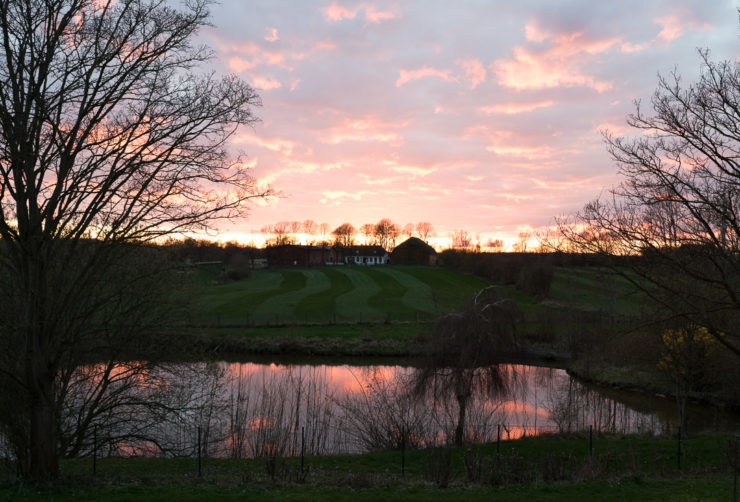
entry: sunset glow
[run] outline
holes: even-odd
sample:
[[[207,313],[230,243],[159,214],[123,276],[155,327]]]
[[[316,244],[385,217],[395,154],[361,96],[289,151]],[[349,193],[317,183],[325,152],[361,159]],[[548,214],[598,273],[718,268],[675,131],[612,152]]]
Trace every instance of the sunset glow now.
[[[667,74],[676,68],[688,80],[694,80],[700,64],[696,49],[710,47],[714,60],[736,57],[737,15],[735,3],[692,0],[637,2],[485,2],[369,1],[265,2],[225,2],[212,6],[214,26],[201,34],[202,41],[215,49],[215,70],[235,73],[259,90],[264,106],[256,111],[262,121],[252,129],[239,130],[232,140],[235,151],[244,152],[258,182],[271,185],[283,195],[253,207],[248,218],[221,225],[223,233],[243,242],[256,238],[247,235],[275,222],[310,219],[336,227],[347,220],[358,227],[387,217],[401,225],[429,220],[440,239],[461,228],[482,239],[503,239],[509,247],[520,231],[542,229],[556,216],[573,212],[619,180],[605,149],[600,132],[629,133],[624,120],[638,98],[648,105],[658,73]]]

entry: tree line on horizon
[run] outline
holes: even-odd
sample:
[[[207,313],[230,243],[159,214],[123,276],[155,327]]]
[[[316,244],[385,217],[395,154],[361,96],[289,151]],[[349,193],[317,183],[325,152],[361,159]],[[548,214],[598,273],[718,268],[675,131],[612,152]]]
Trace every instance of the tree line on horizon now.
[[[367,223],[357,227],[349,222],[345,222],[333,229],[329,223],[319,224],[310,219],[302,221],[281,221],[274,224],[264,226],[259,230],[265,237],[265,246],[272,246],[298,244],[317,245],[330,245],[346,247],[361,243],[368,245],[378,245],[388,250],[392,250],[400,238],[417,237],[429,245],[431,238],[439,237],[433,225],[429,222],[408,223],[402,226],[386,217],[375,223]],[[448,236],[450,248],[477,251],[489,250],[495,252],[503,251],[505,246],[503,239],[482,239],[480,235],[475,236],[463,227],[452,231]],[[526,252],[532,250],[528,242],[534,235],[530,232],[518,232],[517,240],[511,249],[516,252]]]
[[[363,224],[358,228],[347,221],[333,229],[328,223],[317,224],[314,220],[309,219],[302,221],[283,221],[270,225],[263,226],[259,231],[266,236],[265,242],[266,246],[273,246],[297,244],[303,242],[309,245],[332,245],[340,247],[349,247],[361,242],[367,245],[377,245],[389,250],[394,248],[399,238],[404,237],[416,237],[428,243],[429,239],[436,235],[432,224],[428,222],[409,223],[402,226],[387,218],[383,218],[376,223]]]

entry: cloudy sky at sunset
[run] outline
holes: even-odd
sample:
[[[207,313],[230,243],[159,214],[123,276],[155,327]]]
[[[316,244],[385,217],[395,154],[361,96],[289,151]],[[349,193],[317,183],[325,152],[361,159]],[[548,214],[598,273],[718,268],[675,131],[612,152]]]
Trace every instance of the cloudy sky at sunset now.
[[[709,47],[715,59],[736,58],[740,44],[736,0],[506,1],[502,0],[330,1],[225,0],[212,8],[214,27],[203,32],[204,41],[215,50],[217,71],[236,73],[258,89],[264,105],[256,111],[262,121],[233,137],[234,147],[246,153],[260,183],[273,185],[284,197],[253,208],[248,219],[222,228],[229,232],[248,232],[277,221],[311,219],[336,226],[347,220],[357,226],[387,217],[402,225],[410,222],[431,221],[441,236],[461,227],[487,237],[509,237],[526,228],[539,228],[552,222],[553,216],[573,212],[619,179],[601,140],[601,129],[624,134],[624,118],[633,108],[633,99],[649,100],[659,73],[667,74],[675,68],[691,81],[699,68],[698,47]]]

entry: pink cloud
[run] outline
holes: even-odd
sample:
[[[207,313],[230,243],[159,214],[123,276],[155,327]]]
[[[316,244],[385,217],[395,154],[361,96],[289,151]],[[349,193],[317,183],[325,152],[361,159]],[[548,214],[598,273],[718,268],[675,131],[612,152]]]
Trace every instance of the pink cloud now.
[[[528,41],[535,42],[542,42],[550,37],[550,33],[542,28],[537,19],[529,21],[525,26],[525,36]]]
[[[409,165],[399,164],[395,161],[384,161],[383,164],[388,167],[393,171],[397,173],[402,174],[409,175],[413,177],[423,177],[428,175],[436,171],[438,169],[435,167],[428,167],[413,165]]]
[[[314,43],[313,48],[315,51],[324,50],[332,50],[336,48],[336,43],[332,39],[328,38],[324,38]]]
[[[373,193],[367,190],[361,190],[352,192],[344,190],[326,190],[322,192],[323,197],[319,200],[322,204],[339,205],[343,199],[353,199],[357,201],[361,200],[363,196],[371,193]]]
[[[330,5],[322,9],[325,18],[330,21],[335,22],[345,19],[355,19],[361,9],[364,11],[364,19],[370,23],[379,23],[400,17],[400,14],[394,10],[378,10],[373,4],[367,3],[363,3],[351,9],[335,2]]]
[[[626,53],[634,53],[642,51],[646,49],[650,44],[634,44],[630,42],[623,42],[620,46],[621,52]]]
[[[298,160],[286,157],[292,154],[292,149],[282,153],[286,156],[279,161],[281,167],[261,176],[258,181],[261,186],[274,184],[279,178],[284,177],[294,180],[301,176],[309,175],[316,176],[316,174],[342,168],[341,164],[337,163],[323,163],[305,160]],[[275,147],[281,147],[279,138],[272,140],[266,140],[262,145],[275,151]],[[259,144],[256,140],[254,144]]]
[[[264,91],[280,88],[282,87],[282,83],[274,78],[270,76],[264,77],[266,76],[256,75],[252,77],[253,86]]]
[[[542,108],[547,108],[552,106],[556,103],[552,100],[541,101],[528,103],[506,103],[484,106],[478,109],[480,111],[487,114],[503,114],[510,115],[530,112]]]
[[[463,69],[465,73],[465,78],[470,81],[471,89],[475,89],[479,84],[485,82],[487,75],[487,71],[481,62],[477,59],[469,59],[467,60],[459,61],[458,63]]]
[[[366,141],[387,143],[392,142],[396,142],[401,139],[394,130],[404,126],[404,123],[392,122],[383,122],[371,116],[367,116],[360,119],[345,119],[339,124],[330,128],[327,134],[321,136],[321,141],[331,144],[336,144],[353,141]]]
[[[264,40],[268,41],[269,42],[274,42],[278,40],[279,40],[278,33],[277,29],[275,28],[269,27],[267,28],[266,29],[267,35],[265,35]]]
[[[234,71],[243,71],[243,69],[250,69],[260,65],[278,66],[290,71],[294,70],[288,65],[288,61],[298,61],[304,58],[306,54],[299,51],[283,51],[271,48],[264,47],[252,41],[242,42],[237,44],[225,42],[218,42],[219,51],[227,55],[232,55],[229,59],[230,66]]]
[[[339,21],[343,19],[353,19],[356,17],[359,7],[352,10],[340,5],[335,2],[328,6],[322,9],[326,19],[332,21]]]
[[[279,152],[285,155],[289,155],[292,153],[295,143],[289,139],[276,137],[270,138],[265,138],[249,133],[245,133],[234,136],[231,141],[236,144],[247,143],[257,145],[272,151]]]
[[[688,29],[700,29],[705,30],[713,28],[709,23],[698,24],[688,13],[683,16],[690,19],[682,19],[682,16],[675,14],[671,14],[654,19],[655,23],[661,26],[661,30],[656,38],[666,43],[669,43],[678,38]]]
[[[245,60],[237,56],[229,58],[228,63],[230,69],[235,72],[239,73],[245,70],[255,68],[255,62]]]
[[[399,77],[395,83],[396,87],[400,87],[412,80],[428,77],[436,77],[446,81],[455,80],[450,77],[450,70],[441,70],[425,65],[420,68],[412,70],[400,69],[400,73]]]
[[[589,39],[581,32],[554,34],[543,29],[535,19],[526,25],[527,39],[545,47],[529,48],[520,45],[513,48],[513,55],[509,58],[496,61],[493,65],[493,69],[497,76],[500,84],[515,89],[543,89],[547,88],[581,86],[593,88],[600,93],[612,88],[612,82],[599,79],[587,73],[581,68],[588,63],[590,56],[605,52],[620,42],[617,37]]]
[[[378,23],[399,17],[397,13],[393,11],[378,11],[375,7],[371,5],[366,5],[364,11],[365,9],[365,18],[368,22],[373,23]]]

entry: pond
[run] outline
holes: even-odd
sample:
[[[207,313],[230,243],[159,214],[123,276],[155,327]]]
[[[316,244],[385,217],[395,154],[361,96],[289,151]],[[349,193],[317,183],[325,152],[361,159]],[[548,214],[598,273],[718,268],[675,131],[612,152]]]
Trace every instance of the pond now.
[[[297,365],[218,362],[202,362],[152,365],[140,361],[109,366],[101,365],[85,367],[76,372],[63,415],[62,453],[72,456],[90,454],[94,446],[99,455],[141,455],[194,456],[200,448],[203,455],[235,458],[308,454],[349,453],[399,447],[402,442],[409,447],[442,444],[451,440],[461,419],[460,395],[464,395],[464,425],[460,428],[466,441],[481,442],[554,432],[596,431],[656,434],[674,432],[677,421],[674,401],[590,387],[569,376],[564,370],[526,365],[500,365],[496,374],[505,384],[505,390],[492,395],[487,388],[488,368],[479,368],[463,376],[469,392],[448,371],[417,385],[418,369],[406,366]],[[736,427],[738,418],[707,407],[695,407],[688,412],[694,430]],[[100,376],[107,373],[113,382],[101,393]],[[80,417],[90,417],[87,427],[81,427]]]

